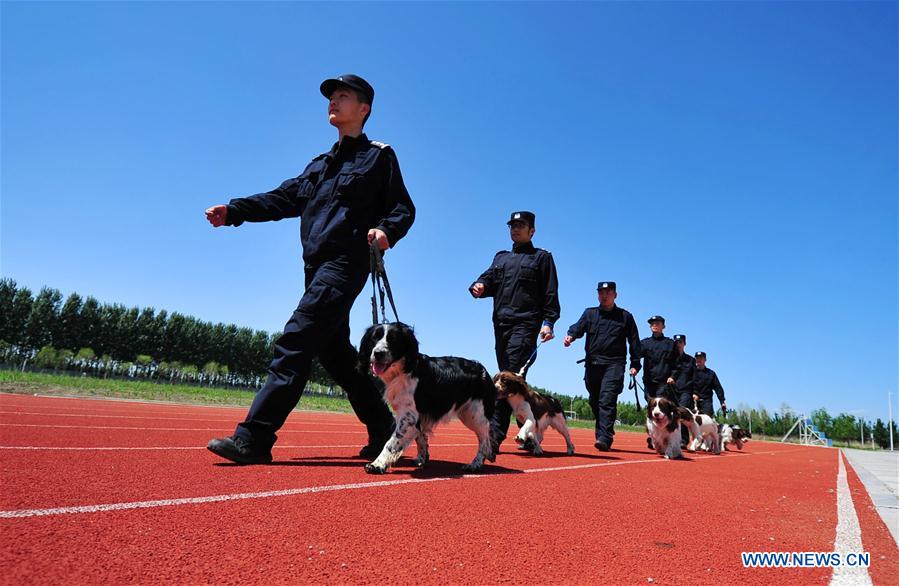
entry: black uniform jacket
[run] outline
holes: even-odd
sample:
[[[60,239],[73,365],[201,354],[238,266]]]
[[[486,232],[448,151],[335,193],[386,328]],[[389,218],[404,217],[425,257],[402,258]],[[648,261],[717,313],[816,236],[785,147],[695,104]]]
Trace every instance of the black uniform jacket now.
[[[720,402],[725,402],[724,390],[714,370],[707,368],[696,368],[694,379],[694,394],[698,395],[703,401],[712,401],[712,391],[715,392]]]
[[[547,251],[535,247],[530,243],[520,245],[516,243],[511,251],[499,251],[495,256],[491,267],[481,275],[471,286],[478,282],[483,283],[485,287],[483,297],[494,297],[493,319],[495,326],[506,327],[521,324],[538,324],[542,321],[552,325],[559,318],[560,309],[556,268],[551,254]]]
[[[372,227],[384,231],[392,247],[407,233],[415,218],[415,208],[404,184],[395,153],[388,145],[371,141],[363,134],[357,138],[346,136],[328,152],[315,157],[298,177],[286,180],[275,190],[243,198],[232,199],[228,205],[227,224],[237,226],[245,221],[258,222],[301,216],[301,240],[305,264],[312,266],[345,255],[356,257],[368,255],[367,233]]]
[[[678,375],[676,378],[676,385],[679,394],[688,393],[692,394],[694,391],[694,379],[696,368],[695,358],[684,352],[678,359]]]
[[[579,320],[568,329],[567,335],[577,339],[586,334],[586,363],[592,365],[623,364],[626,359],[626,343],[630,348],[630,367],[639,370],[641,353],[639,335],[636,323],[631,313],[617,306],[613,306],[610,310],[604,310],[600,307],[592,307],[585,310]]]
[[[649,381],[657,385],[664,385],[669,376],[677,380],[679,374],[678,361],[678,353],[675,342],[671,339],[663,336],[651,336],[640,341],[641,355],[644,360],[643,382]]]

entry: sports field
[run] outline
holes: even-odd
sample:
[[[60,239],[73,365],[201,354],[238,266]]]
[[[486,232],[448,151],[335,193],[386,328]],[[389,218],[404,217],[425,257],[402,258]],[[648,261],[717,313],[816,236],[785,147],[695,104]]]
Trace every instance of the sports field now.
[[[550,430],[543,445],[549,453],[541,458],[516,450],[511,441],[481,475],[461,475],[460,465],[470,461],[476,448],[474,435],[457,422],[439,428],[432,442],[430,467],[417,471],[405,457],[387,476],[367,476],[356,454],[367,434],[352,414],[295,411],[279,434],[272,465],[243,467],[227,463],[204,449],[209,438],[230,434],[246,408],[0,394],[0,456],[2,462],[0,582],[7,584],[170,583],[380,583],[757,584],[855,583],[868,577],[874,584],[899,584],[899,552],[856,475],[837,450],[751,441],[742,452],[692,455],[681,461],[668,461],[647,450],[643,434],[618,433],[612,453],[595,452],[589,429],[571,429],[578,452],[567,458],[562,438]],[[862,552],[871,553],[868,570],[820,568],[746,568],[740,552]]]

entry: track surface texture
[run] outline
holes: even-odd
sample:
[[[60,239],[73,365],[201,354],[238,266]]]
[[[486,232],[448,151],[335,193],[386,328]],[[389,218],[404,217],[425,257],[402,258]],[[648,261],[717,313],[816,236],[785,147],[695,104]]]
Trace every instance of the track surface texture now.
[[[208,439],[230,434],[246,409],[0,394],[0,584],[213,583],[217,584],[408,583],[492,584],[530,582],[576,584],[768,584],[846,583],[829,568],[743,568],[740,552],[835,552],[838,524],[838,450],[756,442],[719,456],[687,453],[684,461],[667,461],[647,450],[643,434],[618,433],[612,452],[595,452],[589,430],[571,429],[577,454],[565,457],[563,438],[548,430],[542,458],[517,450],[509,439],[496,460],[477,475],[463,475],[459,467],[476,453],[475,436],[457,421],[438,428],[431,444],[431,462],[424,471],[412,468],[413,447],[387,476],[368,476],[356,454],[367,436],[353,415],[295,411],[279,435],[272,466],[235,466],[206,451]],[[850,465],[844,474],[861,530],[863,549],[871,554],[870,580],[875,584],[899,584],[899,552]]]

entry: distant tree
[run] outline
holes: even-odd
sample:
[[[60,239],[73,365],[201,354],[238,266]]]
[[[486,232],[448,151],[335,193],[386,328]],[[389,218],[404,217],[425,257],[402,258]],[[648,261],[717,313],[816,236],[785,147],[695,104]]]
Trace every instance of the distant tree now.
[[[211,361],[206,363],[203,367],[202,371],[206,378],[209,385],[211,386],[217,380],[219,372],[219,364],[213,361]]]
[[[139,370],[139,376],[144,377],[148,375],[149,370],[150,366],[153,362],[152,356],[141,354],[136,356],[134,363],[138,366]]]
[[[114,358],[125,357],[123,353],[123,339],[127,334],[121,330],[121,321],[127,310],[122,304],[103,304],[100,308],[100,328],[97,351],[109,355]]]
[[[155,343],[153,336],[155,321],[155,310],[152,308],[145,308],[140,311],[133,325],[135,338],[134,344],[136,354],[151,356],[155,355],[156,350]]]
[[[889,434],[888,429],[884,422],[878,417],[873,427],[874,442],[882,448],[889,448]]]
[[[58,316],[59,306],[61,302],[61,294],[56,290],[44,287],[34,301],[25,324],[25,328],[23,344],[28,348],[37,349],[52,344],[51,332]]]
[[[130,358],[142,352],[140,345],[140,333],[137,327],[137,322],[139,315],[139,310],[136,306],[125,310],[120,316],[116,325],[117,337],[117,343],[115,348],[113,348],[113,355],[119,359],[123,359]]]
[[[33,362],[36,367],[44,369],[51,369],[56,368],[57,360],[57,351],[53,346],[48,344],[40,348],[40,349],[36,355]]]
[[[86,347],[82,347],[84,348],[80,348],[75,357],[76,360],[93,360],[97,357],[93,349]]]
[[[73,350],[79,348],[81,344],[81,335],[82,328],[81,319],[81,313],[83,302],[82,298],[76,293],[72,293],[66,300],[61,309],[58,317],[56,332],[53,337],[58,347]]]
[[[829,437],[833,437],[833,419],[824,407],[812,411],[810,419],[817,429],[824,432]]]
[[[833,420],[832,434],[827,434],[838,441],[848,442],[853,439],[859,439],[859,425],[854,416],[844,413],[842,413]]]
[[[8,278],[2,278],[0,281],[0,339],[8,341],[18,338],[20,324],[16,324],[13,319],[17,287],[16,282]]]
[[[88,296],[84,301],[81,308],[80,317],[80,334],[77,346],[91,348],[101,352],[103,347],[101,338],[102,334],[101,315],[99,302],[95,298]]]
[[[149,330],[148,337],[148,343],[149,347],[146,352],[155,357],[163,359],[170,359],[169,349],[167,345],[166,336],[167,325],[169,317],[167,310],[160,310],[155,316]]]

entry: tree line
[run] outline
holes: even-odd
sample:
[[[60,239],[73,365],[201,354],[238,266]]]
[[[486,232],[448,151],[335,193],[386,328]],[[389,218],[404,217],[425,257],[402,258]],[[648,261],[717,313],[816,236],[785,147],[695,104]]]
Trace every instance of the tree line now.
[[[206,322],[187,315],[162,309],[130,307],[115,303],[101,303],[93,297],[73,293],[64,300],[59,290],[43,287],[36,296],[26,287],[20,287],[13,279],[3,278],[0,282],[0,361],[10,365],[76,372],[104,377],[121,376],[174,382],[257,388],[263,383],[273,354],[273,343],[279,335],[230,324]],[[309,380],[332,388],[333,382],[316,360]]]

